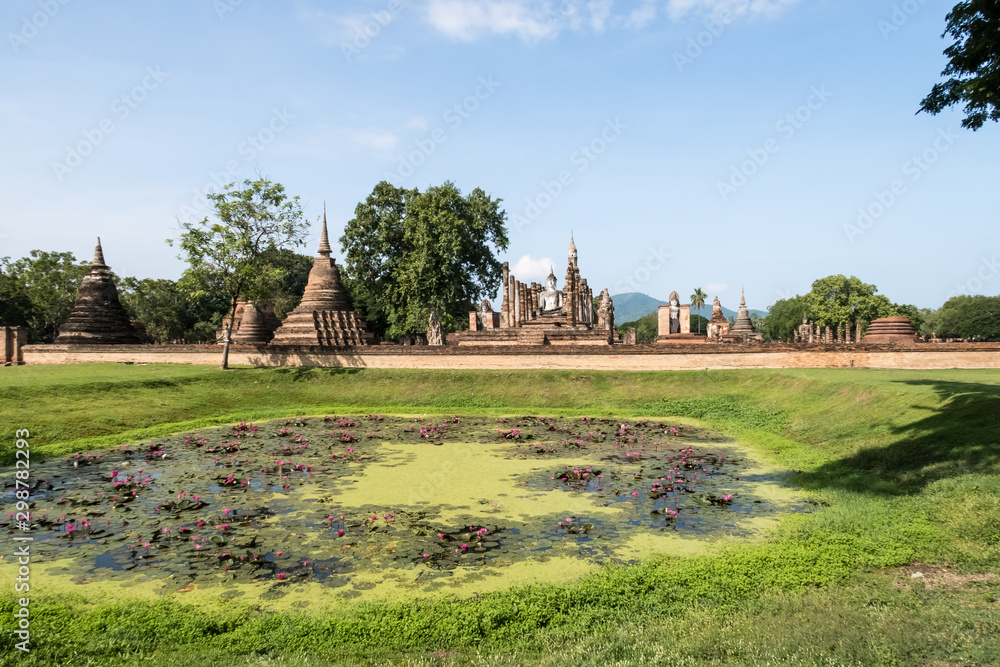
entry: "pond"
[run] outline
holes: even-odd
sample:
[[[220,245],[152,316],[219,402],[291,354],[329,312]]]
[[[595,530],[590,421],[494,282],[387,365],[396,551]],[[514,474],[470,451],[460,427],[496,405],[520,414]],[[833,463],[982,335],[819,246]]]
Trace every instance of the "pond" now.
[[[32,573],[40,588],[148,595],[195,592],[216,600],[249,596],[303,607],[325,599],[406,597],[431,594],[468,595],[533,581],[566,582],[609,562],[632,562],[656,552],[693,555],[721,542],[753,536],[784,513],[808,510],[808,502],[780,484],[781,473],[750,460],[734,441],[716,432],[684,423],[610,418],[521,416],[503,418],[456,416],[411,417],[372,414],[361,416],[330,415],[215,428],[32,465]],[[4,471],[4,498],[13,506],[13,468]],[[11,515],[6,530],[15,532]]]

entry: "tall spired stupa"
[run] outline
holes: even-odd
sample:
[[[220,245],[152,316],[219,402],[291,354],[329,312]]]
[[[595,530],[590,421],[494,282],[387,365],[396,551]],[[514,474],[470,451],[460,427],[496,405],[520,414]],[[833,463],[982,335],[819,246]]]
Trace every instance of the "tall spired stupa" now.
[[[762,341],[762,336],[756,330],[750,317],[746,304],[743,290],[741,288],[741,299],[736,318],[726,337],[733,339],[737,338],[745,342],[754,341]]]
[[[331,255],[325,209],[318,257],[315,258],[301,302],[285,319],[275,333],[270,345],[279,346],[287,345],[319,347],[338,347],[374,344],[374,335],[367,330],[365,321],[352,307],[344,290],[338,268]]]
[[[75,304],[67,320],[60,328],[58,337],[54,340],[56,344],[136,344],[140,342],[126,312],[120,302],[117,289],[105,263],[100,238],[98,237],[90,274],[82,279]]]

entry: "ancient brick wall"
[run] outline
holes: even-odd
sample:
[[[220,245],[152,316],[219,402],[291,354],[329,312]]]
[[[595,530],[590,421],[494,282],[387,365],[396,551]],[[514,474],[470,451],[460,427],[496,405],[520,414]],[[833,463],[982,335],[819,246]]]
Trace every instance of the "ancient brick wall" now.
[[[1000,343],[967,343],[905,346],[819,345],[762,345],[754,346],[720,345],[658,346],[654,345],[586,347],[482,347],[370,346],[348,349],[275,348],[233,345],[229,364],[264,366],[308,366],[435,369],[548,369],[652,371],[659,370],[763,368],[874,368],[898,369],[1000,368]],[[23,348],[24,362],[31,364],[87,363],[93,362],[219,364],[222,349],[214,345],[79,346],[34,345]]]

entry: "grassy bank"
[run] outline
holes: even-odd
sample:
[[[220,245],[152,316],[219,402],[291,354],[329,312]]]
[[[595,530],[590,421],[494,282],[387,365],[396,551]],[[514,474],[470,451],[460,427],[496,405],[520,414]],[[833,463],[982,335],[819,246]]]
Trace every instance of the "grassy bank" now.
[[[27,664],[92,663],[130,664],[152,657],[162,664],[244,664],[281,658],[284,664],[378,664],[389,660],[420,664],[763,664],[947,664],[1000,662],[1000,582],[981,575],[997,574],[1000,560],[1000,374],[988,371],[905,372],[855,369],[636,373],[239,369],[225,373],[198,367],[92,365],[0,369],[1,452],[10,463],[13,428],[30,428],[33,457],[101,447],[217,423],[308,414],[366,412],[496,414],[518,412],[696,418],[738,437],[760,456],[797,472],[789,482],[812,493],[822,511],[786,519],[777,535],[765,541],[733,547],[716,556],[653,559],[641,565],[609,568],[570,587],[534,586],[464,601],[348,606],[336,617],[262,613],[245,604],[206,613],[175,601],[96,607],[79,597],[48,595],[33,602],[33,654],[12,657],[13,639],[5,635],[1,660]],[[7,618],[13,601],[6,597],[0,614]]]

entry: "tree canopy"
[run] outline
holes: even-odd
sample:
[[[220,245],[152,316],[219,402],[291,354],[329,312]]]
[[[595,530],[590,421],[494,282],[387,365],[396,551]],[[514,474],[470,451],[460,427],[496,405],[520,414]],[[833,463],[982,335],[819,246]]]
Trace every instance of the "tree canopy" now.
[[[943,338],[959,338],[989,341],[1000,341],[1000,296],[993,297],[960,295],[951,298],[937,311],[930,315],[928,325],[932,332]]]
[[[636,339],[637,343],[647,343],[655,341],[658,336],[658,313],[655,311],[634,321],[622,323],[617,325],[618,331],[622,333],[633,327],[636,329]],[[692,314],[692,318],[697,316]]]
[[[288,270],[274,259],[282,249],[302,244],[309,223],[304,220],[298,197],[287,197],[282,185],[259,177],[256,181],[245,179],[240,189],[235,182],[225,186],[221,192],[209,194],[217,222],[210,222],[207,217],[200,222],[181,223],[184,230],[178,241],[190,265],[189,282],[195,286],[195,296],[211,286],[228,300],[229,319],[224,335],[221,368],[228,369],[228,356],[233,323],[239,297],[261,303],[273,297]],[[173,246],[175,240],[167,240]]]
[[[1000,0],[967,0],[956,5],[946,17],[947,25],[942,37],[950,35],[955,42],[943,51],[950,61],[940,75],[950,78],[935,85],[923,101],[918,112],[939,113],[948,107],[964,103],[965,116],[962,126],[977,131],[987,120],[1000,121]]]
[[[424,191],[401,189],[383,180],[363,202],[359,203],[339,240],[345,255],[345,281],[356,308],[363,312],[370,329],[381,338],[393,338],[406,334],[423,332],[427,329],[429,309],[438,308],[443,331],[453,331],[468,323],[468,313],[482,298],[495,294],[500,285],[503,268],[496,255],[507,248],[506,212],[500,208],[501,200],[491,198],[478,187],[465,197],[451,181]]]
[[[80,263],[72,253],[32,250],[28,257],[20,258],[12,262],[7,258],[0,259],[0,321],[7,325],[28,327],[29,341],[37,343],[51,343],[58,334],[59,327],[65,321],[73,307],[81,280],[90,271],[90,263]]]
[[[815,280],[809,293],[777,301],[770,307],[768,316],[762,320],[764,330],[761,334],[770,340],[786,340],[792,337],[805,316],[812,320],[818,327],[846,325],[853,328],[859,320],[865,324],[875,319],[899,315],[909,315],[915,328],[919,328],[922,318],[917,308],[909,305],[899,305],[892,302],[885,296],[877,293],[876,285],[864,283],[854,276],[847,277],[839,274]]]

